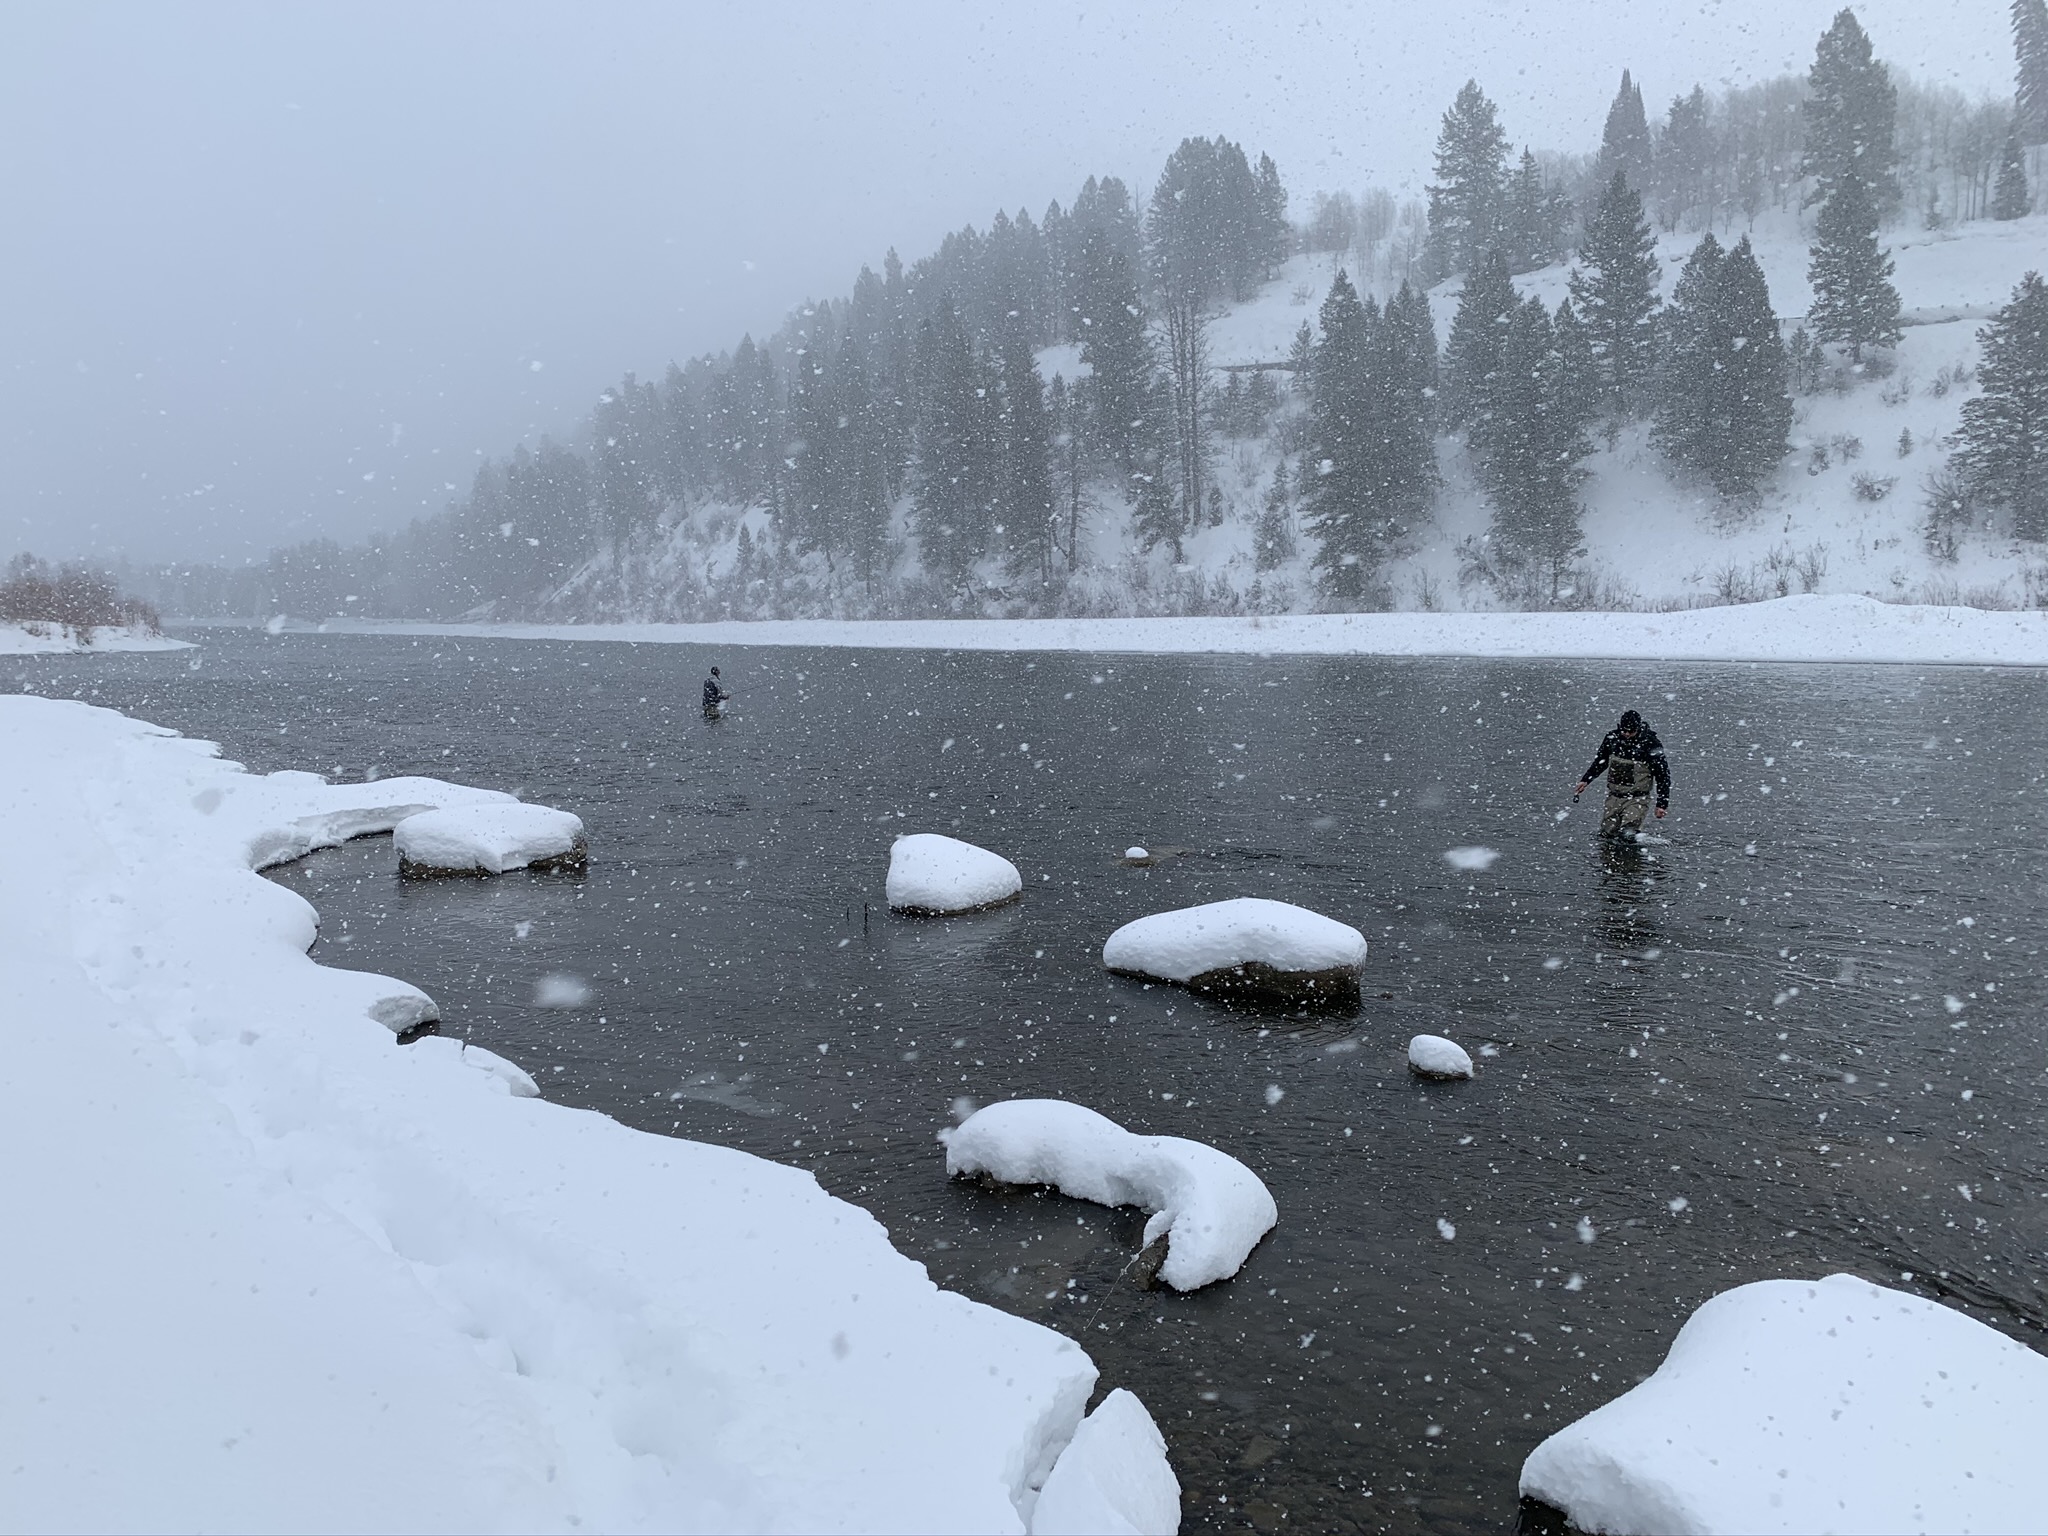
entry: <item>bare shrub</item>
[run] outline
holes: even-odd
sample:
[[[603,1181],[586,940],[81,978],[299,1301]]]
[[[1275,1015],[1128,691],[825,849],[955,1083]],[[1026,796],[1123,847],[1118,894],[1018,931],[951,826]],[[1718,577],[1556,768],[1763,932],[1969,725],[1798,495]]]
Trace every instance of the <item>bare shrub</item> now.
[[[1928,552],[1936,559],[1952,563],[1957,559],[1962,535],[1972,521],[1974,510],[1969,487],[1954,470],[1945,465],[1927,474],[1922,483],[1923,495],[1922,536]]]
[[[1881,502],[1889,496],[1896,483],[1896,477],[1875,475],[1869,472],[1859,471],[1852,478],[1852,490],[1857,499],[1869,503]]]

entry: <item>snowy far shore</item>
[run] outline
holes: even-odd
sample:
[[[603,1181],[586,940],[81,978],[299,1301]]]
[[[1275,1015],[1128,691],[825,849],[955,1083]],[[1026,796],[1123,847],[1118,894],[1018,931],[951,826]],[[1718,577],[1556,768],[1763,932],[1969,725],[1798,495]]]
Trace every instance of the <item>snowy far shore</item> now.
[[[55,624],[21,624],[0,623],[0,655],[69,654],[90,651],[113,652],[188,650],[192,643],[127,626],[94,627],[86,639],[70,626]]]
[[[338,620],[319,627],[326,632],[744,646],[784,646],[1058,652],[1301,654],[1490,658],[2048,666],[2048,610],[2005,611],[1890,604],[1852,595],[1800,595],[1761,603],[1670,612],[1388,613],[1214,617],[1014,620],[740,621],[705,624],[373,624]]]
[[[8,1447],[1,1524],[20,1529],[1025,1531],[1064,1446],[1086,1450],[1055,1505],[1094,1520],[1115,1487],[1170,1488],[1162,1450],[1120,1398],[1110,1428],[1081,1428],[1096,1368],[1070,1339],[938,1288],[865,1211],[826,1195],[808,1172],[714,1146],[636,1132],[604,1116],[530,1098],[525,1074],[451,1039],[399,1046],[391,1013],[426,1001],[406,983],[314,963],[315,912],[255,869],[434,808],[500,804],[504,797],[421,778],[332,785],[307,772],[254,776],[199,743],[97,707],[0,695],[0,815],[13,841],[0,875],[0,1050],[8,1108],[0,1122],[0,1222],[10,1259],[0,1290],[0,1440]]]

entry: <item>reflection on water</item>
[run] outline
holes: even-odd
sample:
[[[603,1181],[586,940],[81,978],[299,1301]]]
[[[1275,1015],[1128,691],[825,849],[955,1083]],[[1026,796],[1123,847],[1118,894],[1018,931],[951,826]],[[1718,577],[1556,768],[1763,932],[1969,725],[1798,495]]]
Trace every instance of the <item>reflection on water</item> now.
[[[2048,1320],[2040,919],[2047,858],[2040,675],[1951,670],[728,651],[717,656],[742,700],[714,729],[694,701],[707,656],[693,648],[212,634],[199,671],[178,655],[7,662],[0,680],[96,699],[216,740],[253,767],[444,774],[572,808],[592,829],[588,877],[400,884],[388,841],[353,844],[279,873],[322,911],[322,961],[385,970],[425,986],[458,1032],[527,1066],[553,1098],[814,1169],[826,1187],[865,1206],[943,1283],[1073,1335],[1159,1419],[1188,1496],[1186,1529],[1500,1529],[1516,1519],[1515,1473],[1538,1439],[1652,1370],[1686,1313],[1732,1283],[1846,1269],[1944,1298],[2035,1344]],[[1052,1196],[948,1184],[935,1136],[957,1109],[1025,1093],[1076,1098],[1140,1131],[1199,1136],[1246,1160],[1274,1189],[1282,1219],[1237,1280],[1187,1296],[1139,1288],[1131,1270],[1143,1220]],[[1145,912],[1242,894],[1289,899],[1360,925],[1372,944],[1361,1008],[1346,1019],[1260,1014],[1101,972],[1102,938]],[[1672,749],[1675,812],[1647,847],[1597,846],[1594,806],[1555,816],[1601,730],[1639,706]],[[880,899],[891,837],[938,830],[993,845],[1026,872],[1022,904],[957,920],[899,919]],[[1479,1059],[1474,1082],[1425,1085],[1405,1069],[1406,1040],[1419,1031],[1452,1035]],[[577,978],[582,1007],[541,1006],[546,977]],[[1500,849],[1487,870],[1452,868],[1447,849]],[[1176,857],[1126,863],[1132,845]]]

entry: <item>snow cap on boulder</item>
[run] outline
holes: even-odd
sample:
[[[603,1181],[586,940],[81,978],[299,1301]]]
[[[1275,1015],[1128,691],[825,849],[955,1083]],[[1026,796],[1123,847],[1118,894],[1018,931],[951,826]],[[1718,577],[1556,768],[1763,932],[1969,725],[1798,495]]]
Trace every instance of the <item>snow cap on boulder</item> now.
[[[977,846],[942,834],[918,833],[897,837],[892,846],[886,889],[887,904],[896,911],[933,915],[969,912],[999,905],[1018,897],[1022,890],[1021,874],[1010,860]]]
[[[1773,1280],[1738,1286],[1705,1302],[1680,1329],[1662,1365],[1646,1381],[1542,1441],[1523,1465],[1519,1491],[1564,1512],[1574,1527],[1588,1531],[1779,1532],[1889,1530],[2017,1531],[2039,1529],[2048,1506],[2048,1463],[2041,1455],[2042,1426],[2048,1423],[2048,1358],[1951,1308],[1842,1273],[1817,1281]]]
[[[537,805],[508,801],[447,807],[404,817],[392,830],[403,876],[495,874],[517,869],[581,868],[588,859],[583,823],[572,813]]]
[[[1468,1052],[1454,1042],[1444,1037],[1431,1034],[1418,1034],[1411,1039],[1408,1055],[1410,1069],[1422,1076],[1435,1079],[1470,1079],[1474,1074],[1474,1064]]]
[[[1146,1248],[1164,1234],[1168,1247],[1158,1277],[1177,1290],[1190,1290],[1233,1275],[1277,1219],[1277,1207],[1262,1180],[1241,1162],[1216,1148],[1179,1137],[1135,1135],[1099,1113],[1073,1103],[1047,1099],[1019,1099],[987,1106],[944,1135],[949,1176],[985,1175],[1000,1183],[1051,1186],[1070,1196],[1112,1206],[1135,1206],[1152,1214],[1142,1237]]]
[[[1358,929],[1287,902],[1260,898],[1238,898],[1150,915],[1121,926],[1105,943],[1102,962],[1111,970],[1183,984],[1199,990],[1260,995],[1288,1002],[1357,1003],[1358,975],[1367,955],[1367,941]]]

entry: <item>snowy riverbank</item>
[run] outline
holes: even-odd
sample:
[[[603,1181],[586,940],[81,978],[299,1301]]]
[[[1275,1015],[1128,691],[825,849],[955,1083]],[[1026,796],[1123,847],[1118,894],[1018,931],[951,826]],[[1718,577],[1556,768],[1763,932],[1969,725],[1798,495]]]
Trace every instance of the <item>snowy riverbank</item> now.
[[[0,1159],[17,1171],[0,1196],[12,1262],[0,1298],[0,1438],[9,1448],[4,1523],[25,1528],[1026,1530],[1038,1484],[1074,1432],[1097,1373],[1063,1336],[938,1289],[865,1212],[823,1194],[810,1174],[714,1146],[642,1134],[602,1116],[511,1094],[503,1075],[466,1061],[454,1041],[400,1048],[378,1006],[420,996],[405,984],[315,965],[313,910],[251,870],[436,804],[469,804],[479,793],[420,779],[330,786],[309,774],[250,775],[201,744],[84,704],[0,696],[0,812],[16,838],[0,882],[7,1100]]]
[[[1884,604],[1861,596],[1814,596],[1669,613],[1393,613],[1077,620],[762,621],[702,624],[464,625],[330,623],[327,632],[745,646],[789,646],[1061,652],[1298,654],[1699,661],[2048,666],[2048,612]]]
[[[69,626],[50,624],[21,625],[0,623],[0,655],[68,654],[86,651],[117,652],[181,650],[191,648],[191,642],[173,639],[150,631],[124,626],[93,627],[86,639]]]

